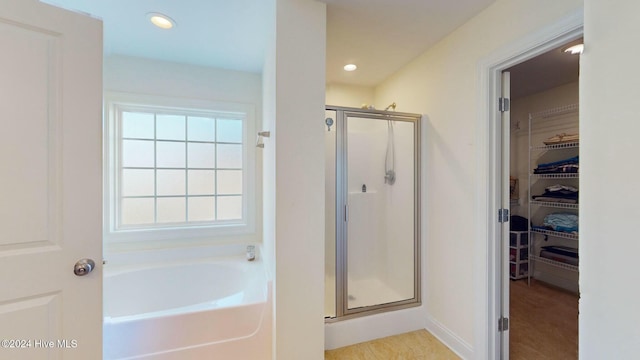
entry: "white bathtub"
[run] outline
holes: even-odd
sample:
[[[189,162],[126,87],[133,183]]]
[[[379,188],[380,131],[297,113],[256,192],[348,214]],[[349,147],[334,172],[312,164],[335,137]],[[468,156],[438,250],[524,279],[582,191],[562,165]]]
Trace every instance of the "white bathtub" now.
[[[176,263],[136,266],[105,266],[104,289],[104,360],[121,359],[221,359],[248,360],[271,359],[271,319],[270,290],[261,261],[247,262],[242,256],[221,260],[192,260],[187,263]]]

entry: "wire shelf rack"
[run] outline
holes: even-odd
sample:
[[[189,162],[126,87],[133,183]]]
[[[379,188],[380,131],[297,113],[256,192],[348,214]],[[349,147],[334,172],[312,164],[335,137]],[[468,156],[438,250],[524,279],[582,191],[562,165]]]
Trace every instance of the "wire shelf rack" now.
[[[574,240],[578,240],[580,236],[576,233],[560,232],[551,230],[539,229],[534,229],[536,228],[530,230],[534,233],[535,233],[562,238]]]
[[[549,259],[533,255],[530,255],[530,259],[540,263],[544,263],[553,266],[567,270],[573,271],[576,272],[580,269],[579,268],[578,266],[565,263],[556,261]]]
[[[573,209],[577,210],[579,208],[579,204],[575,203],[566,203],[556,202],[538,201],[532,200],[530,205],[535,205],[539,206],[555,208],[569,209]]]
[[[548,174],[530,174],[531,177],[535,177],[541,179],[564,179],[575,178],[579,178],[579,174],[577,173],[552,173]]]
[[[578,104],[568,104],[570,105],[561,106],[546,110],[534,113],[529,114],[530,119],[547,118],[576,112],[580,109]]]
[[[579,147],[579,142],[566,142],[568,143],[555,144],[547,145],[534,146],[530,149],[532,150],[555,150],[564,149],[575,148]]]

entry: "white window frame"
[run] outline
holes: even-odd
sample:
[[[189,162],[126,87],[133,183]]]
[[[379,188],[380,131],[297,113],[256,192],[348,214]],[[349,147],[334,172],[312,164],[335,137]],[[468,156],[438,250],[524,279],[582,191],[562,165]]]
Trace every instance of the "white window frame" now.
[[[103,143],[104,151],[104,236],[106,242],[129,242],[163,240],[182,242],[189,239],[195,239],[223,237],[252,234],[255,232],[256,205],[255,172],[255,151],[248,135],[255,133],[255,109],[253,105],[246,104],[146,95],[110,92],[105,94],[104,135]],[[141,226],[128,226],[118,227],[119,180],[121,170],[119,156],[121,135],[118,120],[118,112],[125,110],[142,110],[146,108],[151,112],[171,112],[182,111],[189,113],[244,114],[243,133],[243,166],[242,170],[243,186],[243,220],[229,222],[219,221],[215,223],[203,222],[179,224],[152,224]]]

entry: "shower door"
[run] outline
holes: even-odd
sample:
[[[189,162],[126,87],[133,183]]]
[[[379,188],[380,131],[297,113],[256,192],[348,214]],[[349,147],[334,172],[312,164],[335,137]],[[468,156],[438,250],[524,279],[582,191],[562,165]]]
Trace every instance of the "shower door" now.
[[[419,228],[418,224],[419,186],[419,115],[387,112],[337,108],[335,113],[336,119],[336,208],[335,226],[336,240],[336,317],[353,316],[365,314],[370,311],[390,310],[419,304]]]

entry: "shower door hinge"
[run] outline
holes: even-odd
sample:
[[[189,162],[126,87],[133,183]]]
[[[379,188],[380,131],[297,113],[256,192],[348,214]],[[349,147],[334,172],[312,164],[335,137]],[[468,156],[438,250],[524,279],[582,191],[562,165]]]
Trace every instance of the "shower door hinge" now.
[[[498,330],[499,332],[503,332],[509,330],[509,318],[503,317],[498,320]]]
[[[501,223],[505,223],[509,221],[509,209],[504,209],[504,208],[498,210],[498,222]]]
[[[503,97],[499,98],[499,111],[501,112],[505,112],[510,110],[510,99],[508,98],[501,98]]]

